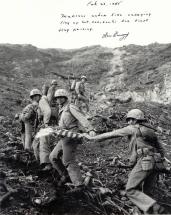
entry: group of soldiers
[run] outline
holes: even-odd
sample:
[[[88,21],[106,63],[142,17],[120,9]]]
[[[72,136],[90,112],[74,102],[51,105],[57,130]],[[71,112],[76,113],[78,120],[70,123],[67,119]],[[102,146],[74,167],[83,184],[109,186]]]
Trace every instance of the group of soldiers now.
[[[75,84],[74,95],[74,100],[72,101],[71,97],[73,98],[66,89],[57,89],[58,85],[57,81],[53,80],[49,89],[43,86],[42,93],[40,90],[36,89],[31,90],[30,95],[31,103],[25,107],[19,117],[22,124],[22,140],[24,149],[30,152],[33,150],[37,160],[39,160],[43,171],[48,171],[54,168],[58,173],[60,177],[58,185],[61,186],[70,181],[76,187],[73,189],[85,189],[85,184],[78,164],[76,161],[76,157],[77,147],[85,138],[89,140],[97,140],[102,141],[106,139],[118,137],[123,137],[127,136],[130,142],[129,146],[131,154],[130,160],[130,164],[133,168],[130,174],[126,187],[126,193],[129,199],[145,214],[161,214],[165,210],[152,197],[152,191],[158,177],[157,164],[162,164],[165,156],[164,151],[153,129],[147,125],[144,113],[138,109],[134,109],[128,112],[126,119],[128,126],[102,134],[97,135],[95,130],[80,107],[80,103],[85,103],[88,111],[89,109],[87,99],[85,95],[85,91],[84,84],[87,80],[86,76],[82,76],[80,81]],[[50,126],[58,126],[59,129],[64,129],[71,132],[81,134],[81,138],[72,138],[67,134],[60,138],[52,150],[51,138],[48,136],[41,136],[38,141],[34,139],[35,133],[41,128],[47,128]]]
[[[82,76],[80,81],[75,84],[75,91],[73,90],[76,97],[73,103],[71,100],[69,92],[65,89],[57,89],[58,82],[55,80],[52,81],[51,86],[47,91],[45,87],[42,88],[43,94],[39,89],[35,89],[31,90],[30,94],[31,104],[27,105],[23,110],[19,117],[21,122],[23,126],[22,133],[22,140],[24,149],[30,152],[33,148],[34,153],[36,157],[40,162],[43,171],[49,171],[52,167],[57,170],[58,173],[61,177],[59,184],[62,184],[70,180],[75,186],[79,186],[83,184],[83,179],[81,175],[79,167],[75,160],[76,149],[81,140],[71,138],[66,135],[65,137],[61,138],[52,151],[52,145],[50,136],[44,136],[40,137],[38,141],[34,139],[34,135],[41,128],[46,128],[50,126],[58,126],[59,129],[65,129],[68,131],[77,133],[81,132],[80,127],[84,128],[84,131],[89,132],[90,136],[95,135],[95,131],[87,119],[85,114],[81,110],[79,103],[83,103],[87,102],[85,94],[84,84],[87,79],[86,76]]]

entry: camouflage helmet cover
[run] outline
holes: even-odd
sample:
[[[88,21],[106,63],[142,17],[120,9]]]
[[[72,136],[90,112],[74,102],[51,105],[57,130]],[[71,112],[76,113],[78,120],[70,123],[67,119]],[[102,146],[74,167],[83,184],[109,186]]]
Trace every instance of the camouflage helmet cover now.
[[[56,90],[54,97],[56,98],[59,97],[66,97],[68,100],[69,97],[68,92],[64,89],[60,89]]]

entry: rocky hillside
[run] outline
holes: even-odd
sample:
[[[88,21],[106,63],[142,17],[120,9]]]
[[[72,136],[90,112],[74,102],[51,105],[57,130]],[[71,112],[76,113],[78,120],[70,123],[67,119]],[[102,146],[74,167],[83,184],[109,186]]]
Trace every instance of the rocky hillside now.
[[[112,68],[108,73],[104,74],[102,78],[101,85],[105,87],[106,91],[111,92],[113,96],[126,100],[132,99],[133,101],[140,102],[155,102],[165,104],[169,104],[171,100],[171,44],[164,45],[156,44],[152,44],[148,46],[139,46],[131,45],[117,49],[112,50],[113,58],[111,62]]]
[[[39,49],[30,45],[0,45],[0,83],[1,89],[0,100],[1,104],[0,111],[0,115],[8,115],[20,110],[25,103],[23,101],[27,100],[30,89],[37,87],[41,89],[42,85],[45,83],[49,84],[53,78],[58,80],[60,86],[68,85],[68,75],[75,74],[76,77],[78,77],[82,74],[87,74],[90,79],[90,84],[99,85],[99,79],[103,73],[109,72],[110,68],[110,59],[112,59],[113,55],[110,50],[103,48],[99,46],[90,47],[86,47],[78,50],[68,50],[49,49],[43,50],[44,49]]]
[[[128,141],[124,138],[118,138],[101,142],[94,142],[80,145],[78,152],[78,156],[79,164],[84,178],[88,172],[93,173],[93,178],[88,189],[84,191],[84,195],[76,195],[72,194],[71,185],[67,185],[62,188],[57,187],[59,179],[58,175],[53,171],[44,174],[34,156],[24,151],[22,145],[20,135],[20,126],[18,122],[13,119],[14,114],[21,110],[24,105],[30,101],[28,99],[30,90],[35,87],[41,88],[44,83],[50,84],[52,79],[57,79],[60,87],[68,87],[68,75],[74,74],[77,78],[82,74],[86,74],[90,80],[87,86],[88,93],[94,92],[94,97],[90,103],[92,114],[91,122],[96,128],[98,133],[101,133],[125,126],[125,115],[127,111],[133,108],[140,108],[145,111],[148,122],[155,128],[160,141],[163,145],[166,151],[166,157],[171,160],[171,110],[170,106],[171,94],[170,86],[171,78],[170,68],[171,60],[171,44],[164,45],[154,44],[147,46],[140,46],[130,45],[125,47],[113,49],[105,48],[100,46],[86,47],[77,50],[39,49],[30,45],[16,45],[2,44],[0,48],[0,100],[1,104],[0,109],[0,169],[6,173],[7,177],[7,183],[18,192],[10,200],[3,210],[0,209],[0,214],[19,215],[23,214],[32,215],[53,215],[66,214],[71,215],[75,214],[82,215],[111,215],[116,214],[129,215],[133,213],[134,206],[125,195],[125,186],[130,169],[126,164],[128,163]],[[159,181],[156,186],[158,187],[154,195],[158,202],[168,210],[169,214],[171,213],[171,178],[170,174],[164,174],[159,177]],[[134,214],[141,214],[139,210]]]
[[[82,74],[86,74],[89,78],[89,85],[87,86],[89,91],[94,91],[97,101],[104,103],[113,100],[124,102],[132,101],[141,102],[155,102],[165,104],[169,104],[171,100],[171,74],[170,70],[171,60],[171,45],[169,44],[164,45],[154,44],[147,46],[139,46],[131,45],[120,48],[110,49],[99,46],[85,47],[80,49],[74,50],[48,49],[39,49],[30,45],[16,45],[2,44],[0,47],[0,83],[1,89],[0,100],[1,104],[0,111],[0,115],[10,115],[20,110],[22,105],[23,107],[27,101],[28,95],[31,88],[36,87],[41,88],[44,82],[49,84],[53,78],[58,80],[60,86],[68,86],[68,75],[74,74],[77,78]]]

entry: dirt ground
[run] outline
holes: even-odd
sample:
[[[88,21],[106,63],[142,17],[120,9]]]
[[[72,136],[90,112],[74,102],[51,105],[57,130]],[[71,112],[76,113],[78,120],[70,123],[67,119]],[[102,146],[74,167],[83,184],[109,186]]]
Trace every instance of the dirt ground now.
[[[0,167],[6,174],[8,179],[7,181],[10,186],[18,190],[4,206],[1,210],[0,215],[56,215],[60,214],[67,215],[89,215],[102,214],[106,215],[121,214],[132,214],[134,207],[125,194],[125,187],[130,169],[121,167],[120,164],[127,164],[128,159],[128,146],[127,139],[118,138],[114,140],[110,140],[101,142],[86,142],[79,146],[78,155],[78,161],[84,177],[88,171],[92,174],[92,180],[89,187],[85,191],[76,193],[70,192],[73,184],[68,184],[62,188],[58,188],[57,183],[59,178],[56,172],[52,171],[51,172],[43,173],[33,156],[23,151],[20,137],[19,124],[11,118],[5,117],[0,117]],[[147,107],[140,104],[129,104],[129,108],[141,106],[148,114],[149,122],[157,128],[160,128],[158,134],[160,139],[164,145],[167,153],[167,157],[170,158],[170,151],[171,147],[169,127],[170,123],[169,119],[170,115],[169,108],[163,107],[162,112],[160,108],[153,105]],[[123,105],[119,109],[115,105],[110,112],[102,112],[94,111],[92,121],[100,133],[124,126],[126,122],[124,118],[128,105]],[[161,174],[154,193],[157,200],[171,213],[171,174]],[[162,129],[162,134],[160,133]]]

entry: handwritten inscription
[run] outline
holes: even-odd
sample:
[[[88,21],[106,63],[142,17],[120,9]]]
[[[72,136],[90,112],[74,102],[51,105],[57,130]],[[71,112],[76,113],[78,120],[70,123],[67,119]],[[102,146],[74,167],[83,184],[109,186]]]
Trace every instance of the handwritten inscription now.
[[[88,13],[87,10],[84,12],[70,14],[66,13],[61,13],[59,18],[58,25],[58,32],[61,33],[68,33],[66,34],[72,33],[83,32],[94,33],[98,32],[98,38],[99,36],[103,39],[118,39],[118,41],[122,41],[127,39],[131,33],[131,32],[127,30],[122,32],[117,29],[119,25],[122,30],[126,25],[129,29],[129,25],[142,25],[150,22],[152,14],[148,11],[138,12],[124,12],[119,10],[122,6],[126,0],[88,0],[86,3],[86,7],[89,8]],[[103,10],[104,6],[105,6],[111,9],[107,12],[107,10]],[[101,32],[99,34],[99,27]],[[117,10],[114,9],[117,8]]]
[[[125,33],[120,33],[117,31],[113,32],[115,33],[111,33],[107,32],[102,35],[103,40],[105,38],[119,38],[119,41],[125,40],[129,35],[129,32]]]
[[[111,1],[113,2],[109,1],[108,2],[106,1],[107,2],[104,1],[98,2],[100,1],[89,1],[87,4],[87,6],[120,6],[123,1]]]

